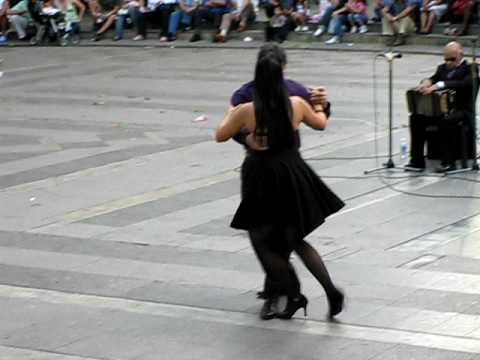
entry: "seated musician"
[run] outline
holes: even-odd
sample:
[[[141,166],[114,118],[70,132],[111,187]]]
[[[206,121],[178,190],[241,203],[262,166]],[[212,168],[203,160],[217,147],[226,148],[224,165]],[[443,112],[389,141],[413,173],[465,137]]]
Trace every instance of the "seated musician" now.
[[[426,129],[429,125],[436,124],[439,129],[439,133],[441,141],[441,166],[437,168],[437,172],[444,172],[451,171],[456,169],[455,155],[455,145],[459,136],[458,124],[462,121],[472,124],[474,111],[472,68],[463,56],[463,47],[457,42],[451,42],[445,46],[443,53],[444,55],[444,63],[439,65],[434,75],[428,79],[423,80],[416,90],[425,95],[440,90],[454,90],[456,94],[453,103],[454,110],[441,118],[433,118],[421,115],[411,115],[410,120],[411,148],[410,156],[411,156],[410,162],[405,166],[405,171],[422,171],[425,169],[424,146],[426,138]]]

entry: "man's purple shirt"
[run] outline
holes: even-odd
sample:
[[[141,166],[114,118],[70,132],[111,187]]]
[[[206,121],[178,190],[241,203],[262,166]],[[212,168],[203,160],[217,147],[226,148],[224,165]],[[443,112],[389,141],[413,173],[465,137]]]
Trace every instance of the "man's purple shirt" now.
[[[232,96],[230,101],[232,106],[237,106],[237,105],[253,101],[253,91],[254,81],[250,81],[242,86],[234,92]],[[302,98],[309,103],[311,103],[310,98],[310,94],[309,90],[299,83],[289,79],[284,80],[288,92],[290,96],[298,96]]]
[[[245,103],[253,101],[253,94],[254,80],[246,83],[236,90],[231,97],[230,102],[232,106],[236,106]],[[288,79],[284,80],[289,96],[298,96],[302,98],[311,105],[310,92],[306,87],[299,83],[295,81]],[[248,129],[242,129],[239,133],[233,136],[233,139],[239,143],[245,145],[245,139],[249,132]],[[325,112],[328,118],[330,114],[330,105],[328,102]]]

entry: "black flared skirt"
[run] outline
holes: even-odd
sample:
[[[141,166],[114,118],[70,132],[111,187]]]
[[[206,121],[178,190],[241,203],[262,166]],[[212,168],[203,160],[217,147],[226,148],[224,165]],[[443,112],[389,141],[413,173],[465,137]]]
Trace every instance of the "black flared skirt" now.
[[[231,223],[232,228],[248,230],[267,225],[275,225],[293,227],[301,238],[305,237],[323,223],[328,216],[338,211],[344,206],[344,202],[336,196],[308,165],[301,156],[297,148],[271,154],[269,151],[253,152],[247,155],[242,166],[242,199]]]

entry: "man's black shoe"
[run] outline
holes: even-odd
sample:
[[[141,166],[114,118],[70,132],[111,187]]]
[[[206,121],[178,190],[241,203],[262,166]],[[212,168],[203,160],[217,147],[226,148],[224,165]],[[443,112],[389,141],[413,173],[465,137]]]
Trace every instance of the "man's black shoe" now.
[[[192,42],[196,42],[202,40],[202,38],[200,34],[196,33],[194,33],[192,37],[191,37],[189,41]]]
[[[420,165],[410,162],[404,166],[404,170],[406,171],[417,172],[421,172],[425,170],[425,165]]]
[[[455,164],[443,164],[436,168],[435,172],[438,173],[444,173],[457,170],[457,168]]]

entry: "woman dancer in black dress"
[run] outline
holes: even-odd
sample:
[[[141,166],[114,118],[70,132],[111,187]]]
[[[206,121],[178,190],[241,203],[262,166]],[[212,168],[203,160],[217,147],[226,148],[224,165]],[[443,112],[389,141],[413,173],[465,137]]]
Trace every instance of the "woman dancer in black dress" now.
[[[276,46],[268,44],[272,51],[261,50],[258,57],[255,71],[253,103],[241,104],[228,112],[216,131],[216,141],[225,142],[244,128],[249,129],[251,134],[248,143],[250,147],[242,166],[242,200],[232,221],[231,227],[247,230],[256,254],[266,274],[281,286],[287,295],[287,304],[284,310],[276,313],[277,318],[290,319],[298,309],[303,308],[306,316],[307,299],[300,291],[296,280],[289,271],[288,260],[285,256],[285,249],[296,252],[309,270],[316,278],[325,290],[329,304],[329,317],[332,318],[342,311],[344,296],[334,285],[318,252],[303,239],[326,219],[345,205],[319,178],[302,158],[299,151],[300,143],[298,128],[302,122],[315,129],[324,129],[327,121],[321,105],[316,105],[315,112],[301,97],[289,97],[283,79],[283,67],[274,52],[283,50]]]

